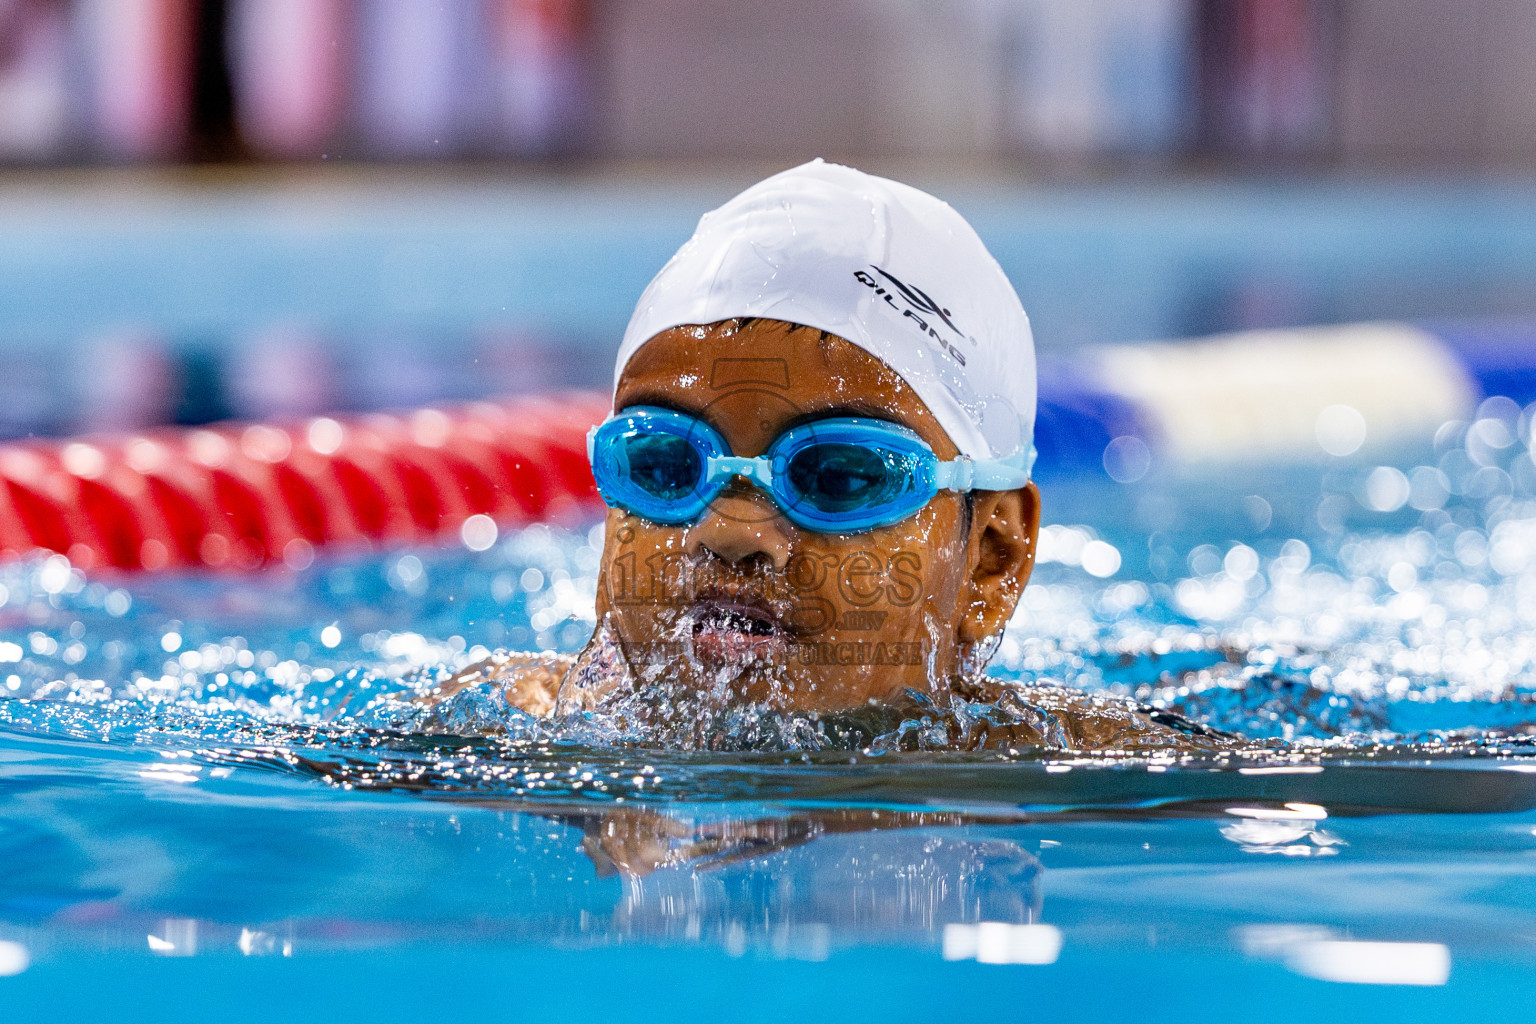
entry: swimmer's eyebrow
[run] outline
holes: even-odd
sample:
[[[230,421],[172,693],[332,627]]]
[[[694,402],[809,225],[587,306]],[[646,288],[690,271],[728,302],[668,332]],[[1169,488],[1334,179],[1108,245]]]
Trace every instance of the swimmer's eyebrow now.
[[[700,410],[681,404],[675,400],[675,396],[667,393],[640,391],[624,394],[623,405],[616,408],[616,413],[638,406],[647,406],[666,409],[692,416],[699,416]]]
[[[874,419],[886,422],[902,423],[892,416],[889,407],[874,403],[867,403],[854,399],[809,409],[790,419],[785,426],[786,430],[805,423],[825,419],[847,417],[856,417]]]
[[[788,430],[806,423],[824,419],[843,417],[860,417],[912,426],[892,417],[890,409],[878,403],[849,399],[804,410],[784,423],[782,430]],[[692,416],[700,416],[702,411],[678,402],[672,393],[638,390],[624,395],[624,405],[615,412],[638,406],[649,406],[667,409]],[[711,424],[718,429],[720,424]],[[708,416],[701,417],[708,421]]]

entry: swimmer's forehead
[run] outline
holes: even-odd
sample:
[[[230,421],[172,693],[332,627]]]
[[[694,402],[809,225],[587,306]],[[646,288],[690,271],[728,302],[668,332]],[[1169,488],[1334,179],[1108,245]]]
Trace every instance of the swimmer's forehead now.
[[[947,448],[952,444],[924,402],[899,374],[881,360],[843,338],[815,329],[776,321],[756,320],[743,325],[728,321],[709,325],[680,327],[661,332],[638,351],[622,373],[615,393],[615,410],[641,405],[654,405],[694,414],[728,433],[734,419],[768,420],[778,432],[810,420],[855,415],[909,426],[933,446]]]

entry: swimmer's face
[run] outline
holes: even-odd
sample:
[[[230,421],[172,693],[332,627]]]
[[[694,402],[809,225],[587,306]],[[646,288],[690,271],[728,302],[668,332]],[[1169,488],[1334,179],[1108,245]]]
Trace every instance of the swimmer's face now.
[[[929,694],[946,690],[966,649],[998,633],[1010,617],[1032,568],[1039,498],[1033,485],[1010,492],[976,492],[973,515],[967,515],[965,495],[942,491],[915,515],[892,525],[852,534],[817,533],[791,524],[767,495],[738,476],[695,524],[664,526],[616,508],[608,512],[597,610],[641,685],[676,686],[787,710],[836,710],[888,699],[909,687]],[[808,421],[837,416],[872,417],[913,429],[945,461],[959,453],[919,396],[887,365],[842,338],[769,319],[670,329],[646,343],[630,361],[617,387],[615,409],[656,405],[698,417],[717,429],[737,456],[760,456],[784,431]]]

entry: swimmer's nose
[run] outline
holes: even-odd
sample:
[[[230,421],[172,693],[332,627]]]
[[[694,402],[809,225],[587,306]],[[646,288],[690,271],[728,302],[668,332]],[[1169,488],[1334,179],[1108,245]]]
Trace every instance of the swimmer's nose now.
[[[727,563],[735,564],[757,556],[764,556],[776,570],[783,570],[787,565],[791,552],[791,543],[786,520],[768,497],[752,487],[730,487],[715,499],[701,520],[687,532],[686,553],[696,556],[706,550]]]

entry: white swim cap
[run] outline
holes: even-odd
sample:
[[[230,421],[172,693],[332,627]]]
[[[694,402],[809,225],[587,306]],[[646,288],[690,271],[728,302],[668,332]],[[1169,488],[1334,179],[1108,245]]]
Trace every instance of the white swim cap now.
[[[701,218],[694,234],[650,283],[631,318],[616,359],[615,385],[631,357],[647,340],[670,328],[747,317],[772,318],[831,332],[862,348],[894,369],[924,402],[964,456],[1000,461],[1027,471],[1032,467],[1036,390],[1035,354],[1029,323],[1016,292],[972,228],[948,204],[910,186],[817,159],[767,178]]]

